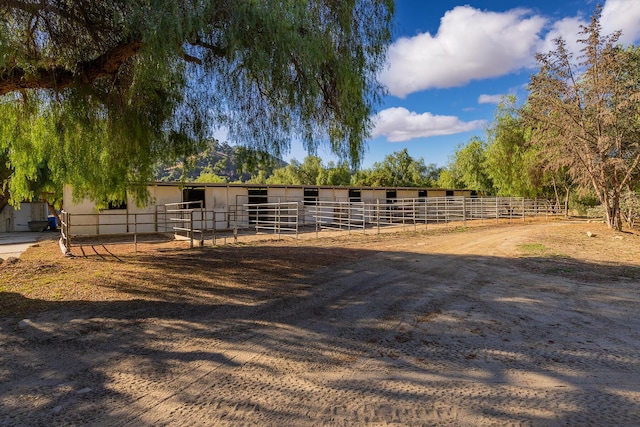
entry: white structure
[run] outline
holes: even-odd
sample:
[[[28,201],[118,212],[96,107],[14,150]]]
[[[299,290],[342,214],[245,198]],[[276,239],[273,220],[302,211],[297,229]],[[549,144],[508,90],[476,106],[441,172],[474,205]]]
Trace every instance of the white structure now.
[[[300,216],[303,223],[308,216],[304,209],[316,202],[344,202],[389,203],[397,199],[422,199],[436,197],[473,196],[471,190],[456,190],[420,188],[365,187],[313,186],[283,185],[175,183],[160,183],[149,184],[148,189],[152,201],[148,206],[138,207],[132,199],[120,206],[113,206],[108,209],[98,210],[95,203],[85,200],[79,203],[73,202],[72,188],[66,185],[64,189],[63,210],[72,218],[70,235],[91,235],[129,233],[162,232],[171,230],[171,220],[174,216],[173,207],[185,207],[185,203],[202,201],[202,205],[194,204],[188,206],[198,211],[196,228],[224,230],[229,229],[243,222],[247,224],[251,221],[251,212],[248,212],[245,205],[278,202],[298,202],[304,211]]]
[[[29,223],[33,221],[47,221],[48,207],[46,203],[42,202],[35,202],[31,203],[21,203],[20,209],[16,209],[10,205],[5,207],[0,214],[0,232],[34,231],[29,227]]]

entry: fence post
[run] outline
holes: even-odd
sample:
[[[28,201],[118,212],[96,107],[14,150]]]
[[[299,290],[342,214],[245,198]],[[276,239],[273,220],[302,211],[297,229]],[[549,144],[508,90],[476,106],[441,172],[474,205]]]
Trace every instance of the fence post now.
[[[424,200],[425,214],[424,213],[425,223],[425,231],[429,230],[428,229],[428,195],[426,195]]]
[[[362,213],[362,218],[363,234],[366,234],[367,214],[367,206],[364,201],[363,203],[362,201],[362,210],[361,215]]]
[[[449,197],[445,197],[445,225],[448,226],[450,221],[449,222],[449,217],[450,201]]]
[[[320,237],[319,236],[319,200],[316,200],[315,203],[315,226],[316,238]]]
[[[464,196],[462,196],[462,210],[463,222],[463,226],[466,226],[466,197]]]
[[[190,240],[190,248],[193,248],[193,210],[190,210],[189,214],[190,218],[189,232]]]
[[[237,243],[238,241],[238,232],[237,221],[234,226],[234,231],[233,235],[234,239],[234,243]]]
[[[213,211],[212,212],[212,247],[215,247],[216,245],[216,230],[217,226],[216,221],[216,214],[215,210]]]
[[[71,227],[70,220],[70,213],[68,212],[64,212],[65,224],[66,224],[64,228],[65,230],[65,246],[68,254],[71,250],[71,236],[70,231]]]
[[[296,239],[298,239],[299,231],[299,227],[300,203],[296,203],[295,208],[296,222],[295,220],[296,227],[295,225],[296,233]],[[302,210],[304,215],[304,205]],[[303,222],[304,220],[304,216],[303,217]]]
[[[281,212],[280,197],[277,204],[276,205],[276,223],[273,225],[276,227],[278,236],[278,240],[281,240]]]
[[[406,217],[404,209],[404,203],[402,207],[401,205],[402,227],[403,232],[406,231]],[[396,202],[396,204],[396,210],[398,207]],[[397,198],[395,201],[397,202]]]
[[[134,253],[137,254],[137,213],[134,213]]]
[[[509,208],[508,210],[509,214],[509,224],[511,224],[514,216],[514,202],[515,204],[514,197],[510,195],[508,204]]]

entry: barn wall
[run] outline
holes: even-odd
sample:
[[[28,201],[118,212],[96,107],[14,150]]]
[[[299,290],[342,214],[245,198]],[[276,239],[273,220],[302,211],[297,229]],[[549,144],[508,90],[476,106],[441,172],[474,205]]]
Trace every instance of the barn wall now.
[[[183,202],[183,187],[178,184],[158,184],[149,185],[150,203],[139,208],[132,199],[127,201],[126,208],[97,210],[94,203],[88,200],[73,202],[71,186],[64,186],[64,210],[72,215],[72,235],[81,234],[113,234],[120,233],[170,231],[174,225],[170,214],[166,212],[165,204]],[[205,207],[201,217],[200,212],[194,213],[194,227],[210,230],[214,227],[219,230],[232,228],[238,220],[238,226],[247,225],[248,217],[246,210],[243,206],[249,202],[249,189],[262,189],[267,191],[268,202],[287,201],[304,201],[304,188],[317,188],[313,186],[288,186],[192,184],[184,187],[204,188]],[[345,187],[318,187],[318,201],[349,201],[350,189]],[[367,203],[374,203],[377,199],[384,203],[387,198],[387,188],[356,188],[360,193],[360,200]],[[396,192],[396,198],[417,198],[419,189],[407,188],[398,188]],[[302,205],[299,215],[303,222],[311,222],[312,213],[309,205]],[[428,197],[445,197],[448,191],[428,189]],[[454,190],[454,196],[470,196],[470,190]]]
[[[21,203],[20,209],[14,209],[12,222],[13,224],[13,231],[31,231],[28,225],[30,221],[46,221],[48,211],[47,204],[42,202],[35,202],[31,203]]]
[[[14,209],[11,205],[7,205],[0,214],[0,232],[14,232]]]

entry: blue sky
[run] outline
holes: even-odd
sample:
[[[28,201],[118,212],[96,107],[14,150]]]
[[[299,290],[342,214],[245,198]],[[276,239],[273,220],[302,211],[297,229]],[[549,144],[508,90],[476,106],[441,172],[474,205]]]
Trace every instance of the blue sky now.
[[[379,78],[390,91],[373,120],[376,124],[361,167],[367,168],[387,155],[406,148],[412,157],[444,167],[458,144],[464,144],[475,135],[485,139],[485,127],[493,118],[498,103],[503,95],[514,94],[520,101],[526,97],[526,86],[535,68],[534,53],[553,50],[552,40],[561,35],[574,49],[579,26],[588,22],[596,6],[596,1],[556,0],[473,0],[465,1],[427,0],[396,0],[396,17],[394,41],[388,52],[388,65]],[[622,43],[637,45],[640,40],[640,0],[600,0],[603,6],[602,26],[605,33],[622,30]],[[287,159],[301,160],[307,155],[298,144],[294,144]],[[328,150],[320,147],[317,154],[326,162],[333,159]]]

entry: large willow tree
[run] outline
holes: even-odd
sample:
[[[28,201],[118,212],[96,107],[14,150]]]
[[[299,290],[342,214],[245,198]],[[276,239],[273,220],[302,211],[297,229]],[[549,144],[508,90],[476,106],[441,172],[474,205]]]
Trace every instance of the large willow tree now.
[[[88,196],[102,202],[120,198],[126,190],[144,200],[144,185],[152,176],[157,160],[189,155],[199,149],[197,142],[221,125],[229,131],[229,140],[277,155],[287,152],[292,138],[300,138],[312,153],[319,142],[328,143],[333,152],[355,164],[359,163],[370,128],[369,118],[384,91],[376,79],[389,42],[394,0],[22,0],[0,1],[0,153],[8,159],[8,186],[15,202],[52,192],[57,183],[73,184],[76,197]]]
[[[576,63],[562,39],[557,40],[555,51],[536,56],[540,69],[531,79],[528,106],[523,111],[533,129],[532,139],[548,163],[566,170],[576,183],[593,190],[606,210],[607,223],[611,228],[620,230],[622,226],[620,204],[622,194],[640,184],[640,51],[633,47],[625,49],[618,44],[619,33],[602,36],[598,9],[587,27],[583,28],[580,42],[583,46],[582,53]]]

